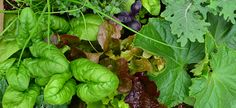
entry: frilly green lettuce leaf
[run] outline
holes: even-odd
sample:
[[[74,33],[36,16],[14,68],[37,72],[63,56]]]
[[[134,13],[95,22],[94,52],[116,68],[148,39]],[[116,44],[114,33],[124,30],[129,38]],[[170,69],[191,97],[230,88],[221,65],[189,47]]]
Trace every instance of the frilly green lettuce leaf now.
[[[101,100],[107,96],[111,95],[118,87],[119,81],[118,77],[113,73],[105,67],[102,66],[86,59],[80,58],[82,59],[78,59],[71,62],[71,68],[73,75],[77,80],[83,82],[79,84],[77,88],[77,94],[81,99],[87,103],[90,103],[95,102]]]
[[[32,54],[35,58],[33,59],[25,59],[23,62],[24,65],[27,66],[28,69],[33,77],[48,77],[54,75],[52,74],[68,72],[69,70],[69,62],[60,50],[56,48],[56,46],[42,42],[40,42],[33,44],[30,48],[30,50]]]
[[[76,92],[76,84],[75,80],[71,79],[69,79],[73,76],[69,73],[62,73],[64,74],[59,74],[53,75],[50,79],[48,83],[45,87],[44,92],[44,101],[47,103],[54,105],[59,105],[64,104],[68,102],[72,99],[72,97]]]
[[[7,88],[3,97],[3,108],[33,108],[34,105],[36,101],[36,99],[40,92],[40,88],[39,87],[35,85],[31,85],[27,90],[23,91],[19,91],[14,89],[10,86],[7,87],[9,88]]]

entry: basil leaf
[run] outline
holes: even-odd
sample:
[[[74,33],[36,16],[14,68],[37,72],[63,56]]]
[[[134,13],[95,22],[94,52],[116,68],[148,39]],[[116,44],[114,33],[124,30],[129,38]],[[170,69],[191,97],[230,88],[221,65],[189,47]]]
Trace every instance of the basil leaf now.
[[[88,14],[84,16],[84,20],[83,17],[72,19],[70,22],[71,28],[69,32],[67,33],[73,35],[80,37],[81,41],[82,40],[94,41],[97,40],[97,37],[100,24],[103,22],[102,18],[97,15],[89,14]]]
[[[62,74],[57,74],[51,77],[48,83],[45,87],[44,92],[44,98],[45,102],[51,104],[55,105],[64,104],[72,99],[72,97],[75,93],[76,89],[76,85],[75,80],[69,78],[71,78],[72,77],[70,73],[64,73]]]
[[[81,99],[87,103],[90,103],[98,101],[110,95],[118,88],[119,80],[116,75],[114,75],[111,71],[104,67],[100,65],[86,59],[80,58],[82,59],[78,59],[71,62],[71,68],[73,75],[77,80],[83,82],[79,84],[77,88],[77,94]]]
[[[40,88],[39,87],[35,85],[31,85],[28,90],[23,91],[19,91],[14,89],[10,86],[7,87],[9,88],[7,88],[3,97],[3,108],[33,108],[34,105],[36,101],[36,99],[40,92]]]
[[[35,58],[33,59],[25,59],[23,62],[24,65],[27,66],[28,69],[33,77],[48,77],[54,75],[52,74],[68,72],[69,70],[69,63],[65,56],[64,55],[56,46],[42,42],[40,42],[33,44],[30,48],[30,50],[32,54]]]
[[[160,4],[160,0],[142,0],[142,4],[145,9],[151,14],[154,15],[158,15],[160,12],[161,5]]]
[[[7,70],[6,75],[7,80],[9,85],[13,87],[11,88],[13,88],[19,91],[23,91],[27,89],[28,89],[29,84],[30,80],[30,74],[28,70],[26,69],[24,65],[20,65],[20,67],[19,68],[15,66],[14,66]]]

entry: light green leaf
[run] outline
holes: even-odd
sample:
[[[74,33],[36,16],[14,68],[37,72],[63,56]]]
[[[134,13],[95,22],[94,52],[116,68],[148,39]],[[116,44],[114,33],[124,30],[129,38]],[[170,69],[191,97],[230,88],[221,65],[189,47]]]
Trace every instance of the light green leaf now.
[[[212,53],[211,55],[210,64],[211,70],[207,72],[203,75],[201,77],[192,79],[193,84],[190,88],[190,96],[194,97],[196,100],[195,105],[194,103],[194,108],[235,108],[232,106],[236,104],[232,103],[236,101],[236,78],[235,80],[236,74],[236,52],[232,49],[222,46],[220,46],[218,52],[216,53]]]
[[[154,15],[158,15],[160,12],[161,5],[160,4],[160,0],[142,0],[142,4],[145,9],[151,14]]]
[[[14,66],[7,70],[6,75],[7,80],[9,85],[13,87],[11,88],[13,88],[19,91],[23,91],[27,89],[28,89],[29,84],[30,80],[30,74],[29,72],[24,65],[20,65],[19,69],[17,66]]]
[[[73,35],[80,37],[81,41],[82,40],[94,41],[97,40],[97,37],[100,24],[102,24],[103,21],[101,17],[97,15],[89,14],[88,14],[84,16],[84,20],[83,17],[72,19],[70,22],[71,28],[69,32],[67,33]]]
[[[19,47],[15,40],[6,40],[2,39],[4,40],[0,40],[0,53],[1,51],[0,56],[0,62],[2,62],[6,60],[15,53],[19,50],[21,49]]]
[[[109,70],[107,68],[88,60],[89,59],[82,59],[82,58],[71,62],[71,68],[73,75],[78,81],[83,82],[79,84],[77,88],[77,94],[81,99],[87,103],[90,103],[95,102],[101,100],[106,97],[112,94],[118,88],[119,80],[115,74],[114,74]]]
[[[19,28],[19,34],[16,39],[18,44],[19,44],[20,47],[23,47],[26,42],[26,41],[30,36],[31,35],[35,38],[31,38],[31,40],[37,40],[38,37],[36,36],[38,36],[35,31],[36,29],[34,28],[38,27],[36,25],[37,20],[36,16],[31,8],[27,7],[22,10],[20,15],[19,18],[20,23]]]
[[[235,23],[236,13],[235,15],[236,7],[235,9],[236,5],[236,0],[210,0],[210,5],[207,7],[209,7],[215,11],[221,13],[218,15],[223,15],[224,19],[228,21],[231,21],[234,25]]]
[[[4,62],[0,62],[0,79],[4,76],[5,76],[6,71],[12,66],[15,61],[15,58],[10,58],[12,59],[5,60]]]
[[[28,90],[21,92],[23,91],[18,91],[14,89],[10,86],[8,86],[7,90],[6,90],[4,95],[3,98],[3,108],[33,108],[34,105],[36,101],[36,99],[40,92],[40,88],[39,87],[35,85],[31,85]]]
[[[68,72],[69,70],[69,63],[65,56],[64,55],[56,46],[43,42],[39,42],[34,44],[30,48],[30,50],[32,54],[35,58],[33,59],[25,59],[23,62],[23,63],[28,69],[33,77],[48,77],[54,75],[52,74]]]
[[[207,11],[208,10],[201,6],[201,2],[192,1],[188,0],[177,0],[179,1],[173,0],[168,0],[167,4],[166,9],[161,15],[163,17],[167,20],[171,22],[171,31],[172,33],[177,35],[178,36],[178,40],[177,41],[181,43],[181,46],[185,46],[188,42],[190,40],[191,42],[195,42],[196,40],[199,42],[203,43],[204,41],[203,35],[208,31],[207,28],[208,25],[209,27],[209,23],[207,23],[203,20],[205,19],[204,17]]]
[[[45,87],[44,92],[44,101],[49,104],[55,105],[59,105],[64,104],[68,102],[72,99],[72,97],[76,92],[76,84],[75,80],[71,79],[69,79],[73,76],[69,73],[64,73],[62,74],[57,74],[51,77],[48,83]]]
[[[155,40],[167,43],[167,44],[176,46],[180,46],[176,41],[177,39],[175,35],[171,34],[170,30],[170,23],[164,20],[160,19],[156,19],[152,18],[154,19],[149,19],[149,23],[143,27],[143,28],[140,32],[140,33],[145,34],[151,38],[151,39],[144,38],[141,36],[137,35],[134,40],[134,44],[135,46],[143,49],[154,55],[158,56],[162,56],[166,62],[166,65],[163,71],[160,75],[155,76],[151,76],[151,79],[155,81],[157,85],[160,90],[160,96],[159,98],[161,102],[171,107],[183,102],[184,98],[188,96],[188,87],[190,86],[191,82],[190,77],[187,73],[185,67],[187,64],[200,62],[199,61],[204,57],[204,46],[203,44],[195,43],[189,43],[185,46],[187,47],[179,48],[174,48],[158,43],[152,40]]]

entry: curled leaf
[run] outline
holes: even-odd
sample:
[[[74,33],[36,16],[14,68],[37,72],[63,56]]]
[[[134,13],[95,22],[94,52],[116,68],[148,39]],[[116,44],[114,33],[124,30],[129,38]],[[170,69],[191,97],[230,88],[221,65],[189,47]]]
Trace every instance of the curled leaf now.
[[[129,104],[131,108],[166,108],[162,106],[164,105],[159,104],[159,101],[158,103],[157,98],[159,95],[159,91],[158,91],[156,86],[154,82],[149,80],[147,76],[144,75],[144,73],[136,73],[132,81],[133,84],[132,89],[126,97],[125,100],[125,102]]]
[[[116,75],[115,75],[109,70],[107,68],[93,62],[87,59],[81,58],[71,62],[71,68],[73,75],[78,81],[83,82],[79,84],[77,88],[77,96],[81,98],[81,100],[85,101],[86,103],[90,103],[95,102],[101,100],[106,97],[112,94],[118,87],[119,80],[118,79]]]
[[[121,35],[120,32],[122,29],[122,27],[114,22],[110,21],[105,21],[104,24],[103,22],[101,26],[100,24],[100,26],[97,39],[100,45],[104,51],[107,51],[109,48],[110,42],[111,44],[112,39],[120,39]]]

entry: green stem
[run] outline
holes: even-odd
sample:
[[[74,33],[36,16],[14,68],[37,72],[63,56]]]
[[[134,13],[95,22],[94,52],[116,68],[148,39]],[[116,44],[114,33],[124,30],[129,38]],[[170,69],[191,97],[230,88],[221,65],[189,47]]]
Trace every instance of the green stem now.
[[[181,49],[186,49],[181,47],[180,47],[167,44],[163,42],[156,40],[145,35],[138,32],[127,26],[123,24],[119,21],[104,13],[97,9],[93,6],[89,3],[91,2],[87,2],[87,4],[85,4],[85,7],[89,8],[104,16],[120,25],[129,30],[145,38],[160,44],[174,48]],[[73,0],[68,0],[75,3],[82,4],[81,2]]]
[[[26,41],[21,51],[17,65],[19,68],[23,54],[27,45],[30,41],[33,35],[31,33],[30,35]],[[37,27],[33,28],[32,32],[35,32],[37,29],[42,18],[43,14],[41,14],[36,24],[36,26]],[[43,10],[43,12],[45,12],[47,8],[47,6],[46,4]]]

